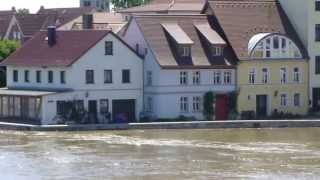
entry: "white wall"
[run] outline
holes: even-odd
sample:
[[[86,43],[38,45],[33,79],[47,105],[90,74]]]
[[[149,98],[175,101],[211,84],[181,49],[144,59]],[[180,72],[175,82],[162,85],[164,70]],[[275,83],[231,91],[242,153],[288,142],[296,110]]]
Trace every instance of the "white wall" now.
[[[235,70],[231,68],[232,74],[232,81],[230,85],[213,85],[213,73],[215,69],[198,69],[174,70],[162,69],[158,63],[152,50],[148,44],[140,30],[139,26],[133,18],[123,38],[128,44],[134,47],[139,44],[140,49],[148,48],[148,52],[145,58],[144,64],[145,84],[145,103],[148,97],[152,97],[155,116],[159,118],[175,118],[180,115],[189,116],[193,116],[199,119],[203,119],[202,113],[196,113],[191,110],[193,96],[198,96],[203,97],[204,94],[209,91],[214,91],[217,93],[228,93],[234,91],[236,86],[235,78],[236,74]],[[180,97],[187,96],[189,99],[189,113],[180,113]],[[201,85],[193,85],[192,78],[192,71],[200,71],[201,75]],[[188,71],[188,85],[180,85],[180,71]],[[148,71],[152,71],[152,86],[147,86],[146,75]],[[222,68],[222,73],[227,70]]]
[[[112,106],[112,99],[136,99],[136,118],[143,109],[143,60],[139,57],[119,40],[111,34],[109,34],[71,66],[62,68],[48,68],[44,69],[40,67],[18,67],[8,66],[7,74],[8,87],[15,88],[23,88],[36,89],[40,88],[45,89],[73,89],[73,92],[67,93],[60,93],[56,95],[51,95],[43,98],[45,109],[43,110],[44,118],[44,124],[48,124],[54,118],[56,111],[56,100],[72,100],[77,99],[82,100],[90,100],[109,99],[109,106]],[[104,84],[104,69],[111,69],[113,72],[113,84]],[[95,83],[93,84],[86,84],[85,77],[85,73],[86,69],[95,71],[94,77]],[[113,48],[114,46],[113,56],[105,56],[105,41],[113,41]],[[131,82],[127,84],[122,83],[122,69],[130,69],[130,78]],[[47,82],[47,70],[54,70],[54,84],[48,84]],[[36,83],[36,70],[40,69],[43,71],[42,83]],[[66,70],[66,84],[64,85],[60,84],[60,70]],[[14,84],[12,74],[13,69],[19,70],[19,82]],[[30,75],[30,83],[24,83],[24,70],[28,68]],[[89,92],[88,97],[86,97],[86,92]]]

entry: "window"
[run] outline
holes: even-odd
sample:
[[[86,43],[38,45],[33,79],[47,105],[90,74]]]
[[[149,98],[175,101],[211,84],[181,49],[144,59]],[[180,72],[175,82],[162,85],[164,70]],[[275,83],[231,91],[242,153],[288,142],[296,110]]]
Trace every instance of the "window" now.
[[[101,99],[100,102],[100,113],[102,114],[109,113],[109,103],[108,99]]]
[[[191,54],[191,47],[187,46],[182,46],[181,49],[181,56],[184,57],[189,57]]]
[[[61,84],[65,84],[66,83],[66,79],[65,74],[66,74],[65,71],[60,71],[60,82]]]
[[[231,71],[225,71],[224,74],[224,84],[231,84],[231,73],[232,75]]]
[[[130,83],[130,70],[122,70],[122,82],[125,83]]]
[[[24,73],[25,77],[24,75],[25,79],[25,83],[26,81],[28,84],[29,80],[29,71],[27,70],[26,69]]]
[[[221,47],[217,46],[213,46],[212,52],[213,56],[221,56],[222,52],[222,51]]]
[[[316,11],[320,11],[320,1],[318,0],[316,0],[315,3],[315,9]]]
[[[302,58],[302,54],[301,54],[300,50],[292,40],[285,36],[281,35],[268,35],[262,34],[260,33],[253,36],[250,40],[248,45],[249,55],[253,58],[282,58],[286,59],[291,58]]]
[[[180,73],[180,85],[187,85],[188,83],[188,72],[187,71],[183,71],[181,72]]]
[[[294,98],[294,105],[295,107],[299,107],[300,105],[300,94],[299,93],[295,93],[294,96],[293,100]]]
[[[94,70],[86,70],[86,84],[94,84]]]
[[[91,5],[91,1],[84,1],[84,6],[86,7],[90,7]]]
[[[181,97],[180,100],[180,111],[184,113],[187,112],[188,112],[188,97]]]
[[[113,42],[111,41],[106,41],[105,44],[105,55],[113,55]]]
[[[256,72],[254,68],[253,68],[249,70],[249,84],[255,84],[256,74]]]
[[[48,71],[48,83],[53,83],[53,71]]]
[[[107,84],[111,84],[113,82],[112,71],[113,70],[104,70],[104,83]]]
[[[36,71],[36,81],[37,83],[41,83],[41,71],[37,70],[39,71]]]
[[[153,110],[153,98],[151,97],[147,97],[146,108],[146,112],[152,112]]]
[[[315,31],[315,41],[320,41],[320,24],[316,24]]]
[[[196,71],[194,72],[193,73],[193,84],[195,85],[199,85],[200,83],[200,71]]]
[[[278,36],[274,36],[273,39],[273,48],[275,49],[279,49],[279,37]]]
[[[13,70],[13,80],[14,82],[18,82],[18,70]]]
[[[316,56],[315,59],[315,74],[320,74],[320,56]]]
[[[221,84],[221,71],[215,71],[214,74],[214,84]]]
[[[300,82],[300,71],[298,67],[295,67],[293,71],[293,82],[298,83]]]
[[[263,68],[262,71],[262,82],[263,84],[267,84],[269,80],[268,76],[269,77],[268,69],[267,68]]]
[[[196,112],[200,112],[201,110],[201,97],[197,96],[198,97],[193,97],[193,111]]]
[[[147,71],[146,78],[146,82],[147,86],[152,86],[152,71]]]
[[[280,83],[283,84],[287,83],[287,73],[286,68],[281,68],[280,71]]]
[[[284,107],[287,106],[287,95],[285,94],[281,94],[280,97],[280,106]]]

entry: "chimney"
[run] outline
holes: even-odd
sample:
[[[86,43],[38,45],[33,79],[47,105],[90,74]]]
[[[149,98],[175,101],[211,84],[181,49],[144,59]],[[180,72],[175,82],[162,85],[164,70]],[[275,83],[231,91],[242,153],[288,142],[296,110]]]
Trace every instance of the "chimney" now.
[[[44,10],[45,9],[43,5],[41,5],[40,8],[40,10]]]
[[[83,27],[84,31],[86,29],[93,29],[93,15],[91,14],[83,14],[82,18],[83,22],[82,25],[83,23]]]
[[[48,37],[48,45],[51,47],[55,45],[56,43],[56,27],[54,26],[48,26],[47,37],[48,35],[47,39]]]
[[[13,11],[11,12],[16,12],[16,9],[14,5],[11,9]]]

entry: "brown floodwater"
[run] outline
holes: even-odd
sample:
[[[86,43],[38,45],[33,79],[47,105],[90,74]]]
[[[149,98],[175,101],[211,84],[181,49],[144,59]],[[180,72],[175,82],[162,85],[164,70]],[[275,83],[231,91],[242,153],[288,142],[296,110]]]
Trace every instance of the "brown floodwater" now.
[[[0,179],[9,180],[49,180],[54,179],[61,180],[70,179],[85,180],[90,179],[94,180],[117,179],[129,180],[152,179],[158,180],[193,179],[279,179],[283,180],[302,179],[320,179],[320,128],[303,128],[301,129],[231,129],[219,130],[215,129],[205,130],[154,130],[120,131],[78,132],[28,132],[0,131]]]

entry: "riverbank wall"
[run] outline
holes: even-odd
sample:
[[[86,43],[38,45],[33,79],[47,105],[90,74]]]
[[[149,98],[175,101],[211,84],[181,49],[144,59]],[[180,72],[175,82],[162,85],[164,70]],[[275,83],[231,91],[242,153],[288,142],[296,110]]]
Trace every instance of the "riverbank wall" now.
[[[0,122],[0,129],[3,130],[29,131],[86,131],[109,130],[133,130],[156,129],[214,129],[237,128],[299,128],[316,127],[320,127],[320,120],[238,120],[236,121],[203,121],[181,122],[164,122],[142,123],[116,124],[102,124],[80,125],[32,125],[24,124],[10,123]]]

